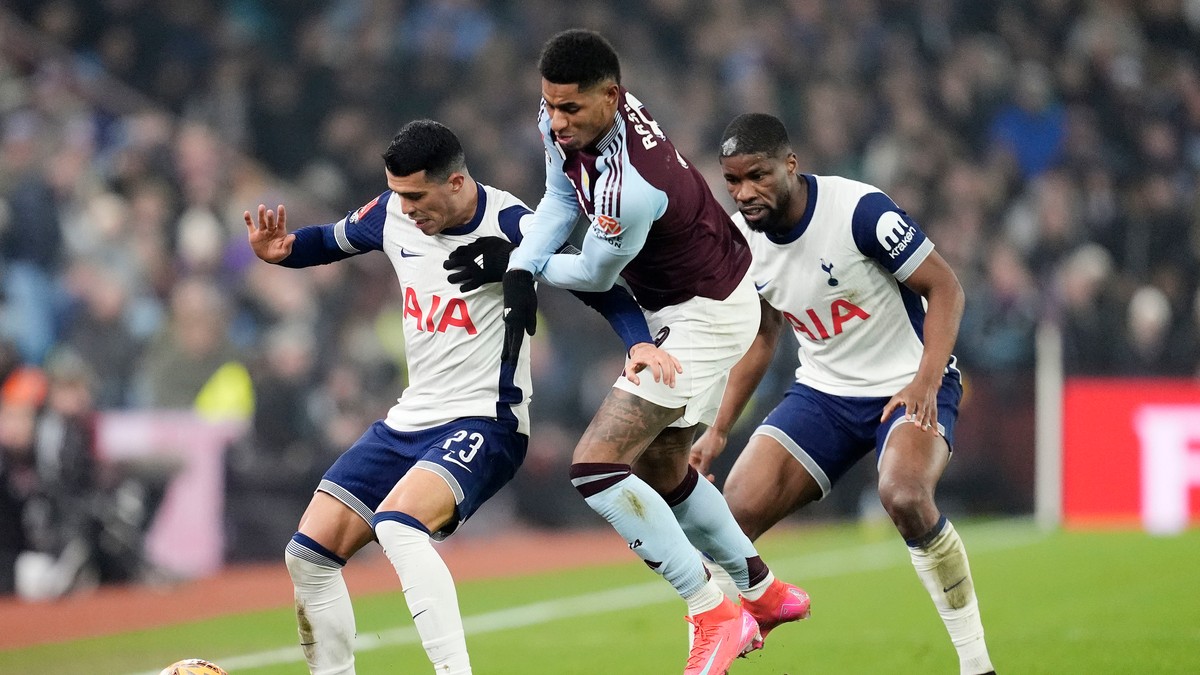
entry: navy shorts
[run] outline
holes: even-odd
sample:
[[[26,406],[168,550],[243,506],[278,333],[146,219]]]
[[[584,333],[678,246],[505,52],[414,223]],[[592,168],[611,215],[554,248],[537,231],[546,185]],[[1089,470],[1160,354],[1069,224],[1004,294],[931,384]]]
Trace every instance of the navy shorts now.
[[[822,488],[822,499],[849,469],[871,450],[875,450],[878,463],[891,430],[902,421],[906,411],[902,406],[897,408],[888,419],[880,423],[880,416],[890,397],[850,397],[827,394],[794,381],[782,401],[763,421],[753,434],[769,436],[777,441],[800,461]],[[939,432],[953,449],[953,433],[962,394],[961,375],[952,369],[944,378],[937,397]]]
[[[453,492],[457,506],[455,520],[432,535],[434,539],[443,540],[514,477],[526,455],[528,436],[517,432],[512,424],[489,418],[462,418],[443,425],[420,431],[396,431],[381,421],[375,422],[326,472],[318,488],[345,503],[369,523],[380,504],[402,477],[415,467],[434,472],[444,479]]]

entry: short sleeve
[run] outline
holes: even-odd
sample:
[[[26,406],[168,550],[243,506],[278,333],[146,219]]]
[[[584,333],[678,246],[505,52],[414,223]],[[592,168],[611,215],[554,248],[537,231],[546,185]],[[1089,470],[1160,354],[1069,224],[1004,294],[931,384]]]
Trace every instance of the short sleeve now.
[[[853,238],[858,249],[866,256],[878,262],[901,282],[905,281],[933,250],[933,245],[913,219],[882,192],[873,192],[865,195],[859,200],[852,217]]]

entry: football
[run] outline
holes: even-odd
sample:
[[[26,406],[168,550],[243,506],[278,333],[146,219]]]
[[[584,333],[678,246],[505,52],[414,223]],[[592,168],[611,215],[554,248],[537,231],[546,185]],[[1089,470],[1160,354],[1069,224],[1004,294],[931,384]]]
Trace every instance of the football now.
[[[227,671],[213,663],[202,659],[196,659],[192,658],[179,661],[167,667],[161,671],[159,675],[228,675]]]

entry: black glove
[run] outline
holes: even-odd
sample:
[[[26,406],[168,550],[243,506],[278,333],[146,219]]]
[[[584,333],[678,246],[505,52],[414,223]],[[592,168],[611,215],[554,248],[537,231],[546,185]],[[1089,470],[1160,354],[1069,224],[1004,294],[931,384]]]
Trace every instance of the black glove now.
[[[446,277],[451,284],[460,284],[461,292],[468,292],[488,283],[500,282],[507,268],[510,255],[516,245],[502,238],[489,236],[480,238],[457,248],[449,255],[443,266],[448,270],[459,270]],[[482,265],[475,261],[482,256]]]
[[[522,343],[526,332],[532,336],[536,331],[537,299],[533,276],[528,270],[514,269],[504,273],[503,278],[504,311],[505,333],[501,361],[515,365],[519,358]]]

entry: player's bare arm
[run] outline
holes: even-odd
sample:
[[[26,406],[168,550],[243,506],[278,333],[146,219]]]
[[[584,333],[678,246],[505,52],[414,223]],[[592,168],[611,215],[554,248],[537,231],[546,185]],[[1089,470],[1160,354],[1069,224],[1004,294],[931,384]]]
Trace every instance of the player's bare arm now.
[[[613,388],[608,394],[577,445],[572,459],[573,463],[616,463],[631,464],[663,429],[682,414],[682,408],[674,409],[662,407],[621,389]]]
[[[278,263],[290,255],[295,238],[295,234],[289,234],[287,230],[285,206],[281,204],[277,207],[277,211],[271,210],[260,204],[257,210],[257,222],[252,216],[250,211],[244,211],[244,220],[247,226],[249,243],[256,256],[269,263]]]
[[[655,381],[664,383],[673,388],[675,384],[677,374],[683,372],[682,365],[673,355],[652,343],[642,342],[634,345],[629,351],[629,361],[624,374],[627,379],[634,384],[640,384],[640,379],[637,374],[644,370],[649,370]]]
[[[906,415],[920,429],[937,433],[937,394],[941,384],[944,370],[950,358],[957,335],[965,303],[963,290],[955,274],[947,262],[934,250],[903,283],[926,299],[927,309],[924,324],[924,349],[917,373],[912,382],[891,398],[883,410],[881,421],[885,419],[899,406],[905,406]]]
[[[688,461],[701,474],[713,481],[714,477],[709,472],[712,463],[723,451],[727,442],[728,432],[736,422],[769,366],[774,354],[783,323],[782,314],[760,297],[761,317],[758,333],[747,352],[732,369],[721,404],[714,421],[692,446]]]

